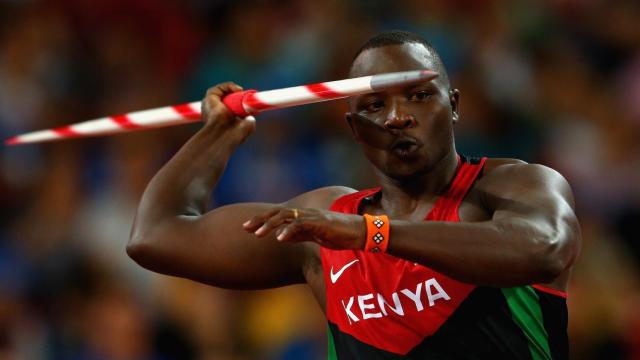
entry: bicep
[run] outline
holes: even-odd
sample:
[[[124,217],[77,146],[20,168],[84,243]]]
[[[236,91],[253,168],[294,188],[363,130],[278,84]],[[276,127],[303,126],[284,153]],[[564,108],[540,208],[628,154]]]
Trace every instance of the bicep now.
[[[579,238],[579,225],[573,208],[574,204],[573,196],[568,182],[557,171],[541,165],[508,165],[501,169],[495,169],[497,180],[489,187],[485,197],[493,211],[492,221],[508,226],[517,226],[524,231],[530,231],[546,240],[553,241],[569,253],[574,254]]]
[[[159,252],[165,252],[157,258],[164,260],[155,270],[162,273],[183,277],[223,288],[250,289],[268,288],[304,282],[302,263],[305,252],[304,244],[285,244],[277,242],[273,235],[259,238],[243,230],[242,223],[254,216],[269,211],[276,204],[256,203],[244,203],[220,207],[198,217],[192,216],[180,216],[160,224],[156,233],[160,240],[155,244],[167,244],[167,249],[155,249]]]
[[[533,219],[558,219],[569,214],[573,214],[573,196],[568,183],[561,175],[554,170],[544,166],[527,164],[525,165],[506,165],[507,169],[503,170],[502,179],[493,184],[492,188],[485,193],[485,199],[488,199],[489,207],[493,209],[493,219],[500,219],[510,217],[517,217]],[[496,172],[502,170],[497,168]]]
[[[256,289],[269,288],[304,282],[306,268],[317,256],[317,246],[312,243],[282,243],[276,240],[273,233],[260,238],[245,230],[241,224],[257,215],[263,215],[275,207],[281,205],[299,207],[328,208],[335,198],[355,190],[342,187],[327,187],[305,193],[282,204],[252,203],[240,203],[217,208],[201,216],[183,216],[173,217],[154,224],[152,233],[147,241],[138,242],[143,249],[134,258],[143,266],[151,270],[165,274],[187,278],[219,287],[241,289]]]

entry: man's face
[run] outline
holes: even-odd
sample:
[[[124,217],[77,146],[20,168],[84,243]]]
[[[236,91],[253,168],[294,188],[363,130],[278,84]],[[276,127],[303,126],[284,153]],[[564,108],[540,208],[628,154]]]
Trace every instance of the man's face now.
[[[358,96],[349,100],[350,111],[346,116],[356,139],[363,147],[365,154],[375,167],[388,176],[398,180],[407,180],[414,176],[429,172],[433,166],[453,149],[453,124],[457,119],[458,90],[450,91],[444,80],[439,77],[432,81],[410,86],[394,88],[386,91]],[[391,72],[426,69],[435,71],[439,70],[430,53],[423,45],[414,43],[399,45],[391,45],[365,50],[354,60],[351,75],[355,77]]]

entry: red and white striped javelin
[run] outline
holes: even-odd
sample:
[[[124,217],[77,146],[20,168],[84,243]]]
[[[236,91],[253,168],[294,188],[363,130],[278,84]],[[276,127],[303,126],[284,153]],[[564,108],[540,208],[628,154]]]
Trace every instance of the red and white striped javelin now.
[[[429,81],[438,76],[436,72],[428,70],[411,71],[388,73],[334,81],[265,91],[248,90],[230,94],[224,97],[223,101],[228,108],[235,114],[242,117],[258,113],[263,111],[313,103],[380,91],[397,86],[414,84]],[[72,138],[121,133],[144,129],[191,123],[200,119],[201,101],[140,111],[100,118],[52,129],[42,130],[19,135],[6,140],[5,144],[10,145],[51,141]]]

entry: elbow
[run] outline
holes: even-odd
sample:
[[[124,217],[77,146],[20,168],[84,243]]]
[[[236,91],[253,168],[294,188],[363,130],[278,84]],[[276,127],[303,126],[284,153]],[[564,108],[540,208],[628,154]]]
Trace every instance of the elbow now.
[[[538,246],[536,246],[536,250],[532,252],[531,257],[532,268],[534,269],[534,278],[535,282],[544,283],[550,283],[560,276],[570,265],[570,261],[565,254],[566,252],[562,243],[558,238],[548,238],[539,242]]]
[[[173,234],[169,223],[163,222],[157,222],[150,226],[136,226],[135,221],[125,250],[128,256],[135,262],[142,267],[151,271],[163,273],[168,262],[175,258],[176,248],[175,243],[171,241],[171,235],[166,235],[169,233]]]
[[[536,277],[537,279],[536,283],[551,283],[556,279],[564,272],[565,268],[561,261],[547,260],[539,267],[538,272]]]
[[[136,239],[128,243],[126,247],[126,253],[132,260],[140,266],[150,271],[162,273],[163,258],[157,247],[152,242],[143,239],[141,240]]]
[[[139,259],[141,259],[148,250],[146,245],[139,239],[135,238],[132,236],[129,241],[126,247],[126,252],[129,257],[136,262],[139,263]]]
[[[145,234],[134,227],[131,233],[129,240],[126,246],[126,253],[131,259],[141,266],[149,269],[150,260],[156,250],[154,245],[157,241],[153,241],[151,234]]]
[[[125,249],[128,256],[138,264],[146,268],[145,263],[146,263],[145,259],[149,258],[154,250],[154,244],[157,244],[157,239],[155,239],[157,232],[152,230],[155,229],[159,226],[159,222],[151,223],[143,221],[138,215],[134,219],[128,242]]]
[[[143,267],[144,259],[148,257],[148,253],[150,252],[150,246],[142,239],[138,236],[131,235],[128,243],[126,247],[126,252],[129,257],[134,261]]]

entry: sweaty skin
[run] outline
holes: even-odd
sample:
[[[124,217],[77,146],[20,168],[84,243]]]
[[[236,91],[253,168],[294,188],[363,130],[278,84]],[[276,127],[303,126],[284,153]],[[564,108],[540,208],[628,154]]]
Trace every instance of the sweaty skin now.
[[[350,100],[350,110],[346,117],[355,138],[374,167],[381,194],[365,204],[364,211],[373,214],[387,214],[392,221],[388,253],[429,267],[451,277],[473,284],[501,287],[540,283],[565,292],[571,266],[579,250],[580,235],[570,187],[560,174],[549,168],[512,159],[488,159],[482,173],[460,206],[461,222],[423,222],[424,217],[453,178],[457,164],[453,128],[458,119],[459,93],[440,77],[426,83],[357,97]],[[235,204],[208,210],[208,201],[232,153],[256,129],[254,120],[234,117],[220,101],[225,94],[242,90],[237,84],[225,83],[210,89],[203,101],[203,126],[152,179],[141,200],[127,249],[128,254],[142,266],[156,272],[183,277],[220,287],[239,289],[260,289],[307,282],[324,310],[325,287],[319,253],[320,245],[336,249],[363,249],[365,240],[365,225],[361,216],[326,211],[334,200],[356,190],[338,186],[322,188],[300,195],[281,204],[253,203]],[[362,76],[387,72],[426,69],[437,70],[431,53],[421,44],[387,45],[366,50],[354,60],[351,76]],[[294,219],[294,209],[298,209],[298,218]]]

